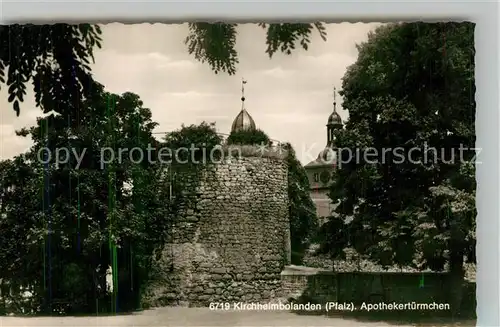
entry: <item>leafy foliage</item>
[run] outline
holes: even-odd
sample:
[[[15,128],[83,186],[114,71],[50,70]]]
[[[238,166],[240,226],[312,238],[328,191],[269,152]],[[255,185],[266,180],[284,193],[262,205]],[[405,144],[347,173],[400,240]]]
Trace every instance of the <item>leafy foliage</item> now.
[[[135,276],[117,280],[120,293],[113,295],[120,299],[122,309],[135,308],[140,300],[141,282],[147,281],[153,249],[162,241],[166,226],[164,222],[168,208],[165,204],[167,193],[162,182],[162,170],[151,160],[134,158],[126,149],[139,148],[146,154],[148,146],[157,144],[151,133],[156,124],[151,119],[151,111],[143,107],[138,95],[127,93],[120,96],[108,93],[99,85],[84,103],[85,108],[78,117],[70,116],[71,112],[38,120],[37,126],[22,130],[19,134],[31,136],[35,144],[30,151],[16,158],[15,163],[3,162],[2,205],[3,215],[0,222],[1,230],[13,230],[9,240],[18,239],[16,248],[2,241],[0,253],[8,255],[1,263],[2,278],[32,286],[35,297],[40,302],[33,305],[36,311],[52,312],[57,302],[70,303],[64,310],[95,311],[97,302],[100,307],[109,310],[110,300],[105,291],[105,275],[107,267],[114,262],[122,269],[118,276]],[[53,158],[44,165],[37,157],[44,146],[54,154],[60,149],[71,149],[81,160],[72,155],[66,163],[56,163]],[[104,154],[104,149],[116,156],[113,161]],[[20,218],[26,223],[19,224]],[[79,287],[74,286],[77,279]]]
[[[18,116],[20,112],[20,102],[23,102],[26,94],[26,84],[31,81],[35,95],[36,105],[42,108],[43,112],[58,111],[62,108],[71,108],[75,114],[82,106],[82,101],[91,93],[95,83],[91,75],[90,63],[94,61],[94,47],[101,47],[101,30],[99,26],[87,24],[71,25],[65,24],[43,25],[0,25],[0,86],[7,84],[9,99]],[[190,23],[189,34],[185,40],[189,52],[197,60],[208,64],[215,73],[226,72],[231,75],[235,74],[238,57],[235,48],[237,32],[237,24],[214,23]],[[309,36],[316,28],[322,37],[326,41],[326,31],[322,23],[308,24],[259,24],[267,30],[267,52],[271,58],[278,50],[290,54],[297,43],[306,51],[310,42]]]
[[[271,58],[276,52],[280,51],[289,55],[295,50],[297,41],[304,50],[308,50],[310,42],[310,36],[315,28],[317,30],[321,38],[326,42],[326,29],[322,23],[318,22],[312,24],[298,23],[263,24],[265,23],[258,24],[264,29],[267,29],[266,41],[267,47],[266,52]]]
[[[336,211],[340,218],[332,219],[330,240],[324,240],[334,256],[341,256],[339,248],[350,246],[384,265],[411,265],[421,268],[444,269],[446,263],[454,273],[462,274],[464,254],[474,261],[475,229],[475,188],[473,163],[468,163],[475,153],[464,151],[459,159],[459,148],[473,149],[475,140],[474,123],[475,112],[474,89],[474,25],[469,23],[407,23],[387,25],[370,34],[367,42],[358,46],[358,61],[347,70],[343,80],[343,107],[349,111],[349,119],[344,130],[339,132],[337,139],[339,148],[350,149],[353,155],[357,150],[363,154],[369,148],[379,156],[354,161],[347,151],[343,151],[343,166],[337,171],[330,195],[333,201],[340,203]],[[349,216],[352,221],[344,223]]]
[[[235,48],[237,35],[237,24],[219,23],[190,23],[189,26],[190,33],[185,40],[189,53],[194,55],[195,59],[203,63],[207,62],[215,73],[226,72],[231,75],[236,74],[236,66],[239,62]],[[310,36],[316,28],[323,40],[326,40],[326,30],[323,24],[318,22],[313,24],[300,23],[288,24],[290,23],[264,24],[259,24],[262,28],[266,29],[266,42],[267,46],[266,53],[271,57],[279,51],[290,55],[295,48],[298,42],[303,49],[307,50],[310,43]]]
[[[44,225],[40,222],[41,214],[32,215],[40,207],[36,200],[41,196],[37,185],[40,181],[40,176],[34,172],[23,158],[19,157],[12,160],[0,161],[1,186],[0,193],[0,232],[2,236],[0,242],[1,278],[9,279],[16,278],[19,283],[28,282],[32,276],[38,276],[38,269],[43,263],[40,257],[39,234],[27,232],[34,228],[40,228]]]
[[[235,145],[267,145],[271,144],[270,139],[266,133],[259,129],[254,130],[245,130],[235,131],[231,132],[227,139],[227,143],[230,145],[234,144]]]
[[[288,165],[288,190],[289,208],[290,230],[292,257],[292,264],[300,265],[305,252],[309,245],[318,228],[315,205],[310,196],[309,185],[309,181],[305,170],[297,158],[294,150],[291,144],[287,143],[282,147],[288,151],[287,163]]]
[[[93,59],[93,50],[95,46],[101,47],[100,27],[87,24],[71,25],[65,24],[43,25],[16,25],[0,25],[0,85],[7,84],[9,94],[8,101],[12,103],[18,116],[20,111],[19,103],[23,101],[26,94],[26,83],[32,81],[36,99],[36,105],[41,106],[45,113],[61,106],[65,103],[79,104],[92,87],[93,83],[89,65]],[[64,97],[54,98],[60,91],[65,92]]]
[[[213,24],[209,23],[189,23],[190,34],[185,38],[185,43],[188,47],[189,54],[193,54],[196,59],[203,63],[207,62],[216,74],[222,71],[226,71],[231,75],[236,72],[235,66],[238,62],[237,53],[235,49],[237,32],[236,31],[237,24],[233,24],[217,23]]]
[[[471,261],[475,261],[475,192],[473,151],[475,140],[474,120],[475,114],[474,87],[474,25],[469,23],[404,23],[387,25],[370,34],[367,42],[358,46],[359,53],[358,60],[347,71],[343,79],[343,107],[349,111],[349,120],[344,131],[340,131],[337,140],[342,152],[342,167],[337,172],[330,194],[333,201],[339,204],[336,211],[340,219],[331,219],[330,226],[331,233],[324,243],[333,257],[342,256],[339,247],[353,247],[359,253],[386,267],[395,265],[420,269],[449,270],[450,276],[451,308],[458,314],[461,309],[465,256]],[[355,159],[350,154],[362,154]],[[339,233],[343,236],[336,240]]]
[[[192,164],[202,159],[202,157],[209,155],[216,146],[220,146],[222,143],[222,137],[217,134],[214,123],[209,123],[203,122],[199,125],[182,126],[181,128],[168,134],[164,140],[164,146],[172,151],[174,155],[173,161],[183,164],[184,163],[188,163]]]

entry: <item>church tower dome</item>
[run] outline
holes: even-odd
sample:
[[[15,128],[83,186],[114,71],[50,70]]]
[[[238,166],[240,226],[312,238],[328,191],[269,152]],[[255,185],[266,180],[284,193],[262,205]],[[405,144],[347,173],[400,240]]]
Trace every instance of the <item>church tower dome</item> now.
[[[331,125],[335,125],[337,124],[342,125],[342,120],[339,114],[335,111],[333,112],[332,112],[328,119],[328,121],[327,126]]]
[[[247,81],[243,79],[242,82],[242,98],[241,96],[242,105],[241,110],[232,123],[231,132],[237,132],[247,130],[251,131],[256,130],[256,126],[255,122],[251,116],[246,109],[245,106],[244,86],[247,82]]]
[[[328,118],[327,125],[326,124],[327,130],[327,147],[331,147],[334,146],[335,140],[334,132],[337,130],[342,129],[343,125],[342,119],[341,118],[337,111],[336,106],[336,89],[334,86],[334,94],[333,111]]]

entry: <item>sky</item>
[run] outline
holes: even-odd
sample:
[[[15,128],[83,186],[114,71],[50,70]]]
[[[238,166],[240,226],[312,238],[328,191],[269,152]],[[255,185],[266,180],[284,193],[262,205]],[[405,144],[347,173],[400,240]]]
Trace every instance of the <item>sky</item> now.
[[[300,161],[305,164],[314,159],[326,144],[326,121],[333,109],[333,87],[341,89],[341,80],[348,66],[354,63],[357,57],[356,45],[366,40],[368,32],[376,28],[379,24],[356,23],[328,24],[326,43],[315,31],[308,52],[298,48],[292,55],[276,54],[271,60],[265,52],[265,30],[253,24],[239,25],[236,48],[239,54],[237,73],[231,76],[224,73],[214,74],[208,65],[200,63],[189,54],[183,41],[188,34],[187,24],[114,24],[103,25],[103,47],[95,52],[95,63],[91,67],[96,80],[105,85],[107,90],[114,93],[134,92],[140,96],[146,107],[151,109],[153,120],[160,123],[155,132],[166,132],[179,129],[182,124],[189,125],[215,121],[218,132],[228,134],[233,120],[241,109],[241,82],[243,77],[247,82],[245,86],[246,108],[255,120],[257,126],[269,135],[271,139],[291,143]],[[21,113],[18,118],[7,100],[6,87],[0,89],[0,159],[10,158],[28,149],[32,140],[16,136],[14,130],[34,125],[41,112],[35,105],[30,83],[25,101],[21,106]],[[342,99],[337,94],[337,110],[344,120],[349,114],[341,108]]]

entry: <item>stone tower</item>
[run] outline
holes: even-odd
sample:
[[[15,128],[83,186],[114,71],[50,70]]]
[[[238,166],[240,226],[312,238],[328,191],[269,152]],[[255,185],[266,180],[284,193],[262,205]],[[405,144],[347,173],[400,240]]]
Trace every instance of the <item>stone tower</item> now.
[[[191,176],[187,171],[182,179],[193,186],[183,192],[184,200],[174,220],[161,255],[156,262],[156,280],[148,287],[145,305],[158,306],[176,304],[187,304],[191,306],[206,306],[210,303],[268,302],[281,294],[281,272],[290,261],[290,229],[288,201],[288,171],[286,151],[279,150],[260,151],[256,146],[224,146],[220,151],[225,155],[218,162],[206,165],[201,174]],[[232,126],[233,130],[255,129],[255,123],[244,107],[244,96],[242,96],[243,105]]]

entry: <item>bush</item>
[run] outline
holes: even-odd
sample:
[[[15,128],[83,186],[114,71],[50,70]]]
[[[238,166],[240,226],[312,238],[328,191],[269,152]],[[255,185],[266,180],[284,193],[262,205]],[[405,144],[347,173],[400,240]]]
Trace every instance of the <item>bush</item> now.
[[[270,139],[266,133],[259,129],[254,130],[244,130],[235,132],[231,132],[227,140],[228,145],[262,145],[260,144],[273,145]]]

